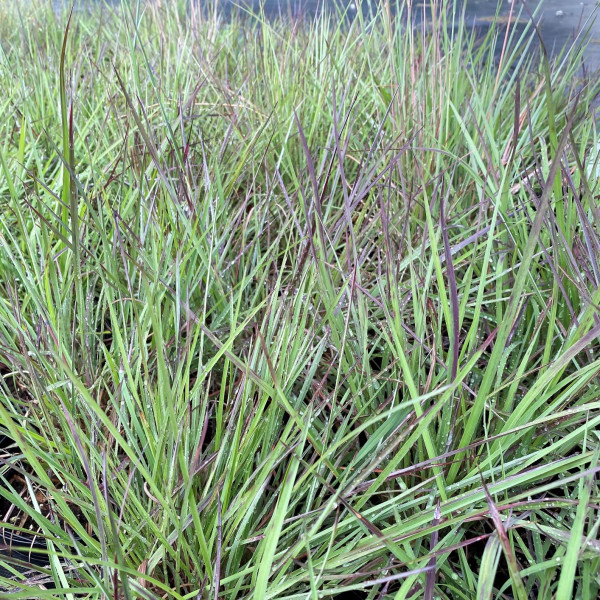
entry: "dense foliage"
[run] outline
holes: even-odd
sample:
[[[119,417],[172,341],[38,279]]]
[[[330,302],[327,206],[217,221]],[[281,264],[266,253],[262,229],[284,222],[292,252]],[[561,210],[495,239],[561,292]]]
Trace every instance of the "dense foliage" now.
[[[429,29],[402,27],[416,9],[407,4],[346,20],[339,11],[313,20],[268,21],[262,16],[203,14],[192,4],[159,1],[73,12],[53,12],[48,2],[0,4],[0,407],[3,598],[315,599],[360,589],[360,599],[595,598],[600,593],[598,532],[600,280],[599,142],[593,110],[599,79],[580,76],[580,47],[549,61],[539,48],[534,27],[492,26],[486,35],[466,29],[456,6],[436,6]]]

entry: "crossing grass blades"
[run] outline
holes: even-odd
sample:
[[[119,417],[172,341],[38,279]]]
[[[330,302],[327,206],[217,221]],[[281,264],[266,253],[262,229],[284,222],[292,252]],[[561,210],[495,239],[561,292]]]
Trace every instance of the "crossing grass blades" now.
[[[0,4],[0,417],[1,597],[49,599],[364,599],[596,598],[600,592],[599,469],[600,142],[595,110],[599,78],[584,70],[581,39],[557,57],[548,57],[537,36],[535,15],[519,14],[528,24],[493,23],[485,35],[466,28],[457,4],[434,4],[430,27],[406,27],[420,9],[408,3],[346,18],[342,7],[305,20],[267,20],[263,13],[203,11],[193,2],[130,2],[67,12],[34,0]]]

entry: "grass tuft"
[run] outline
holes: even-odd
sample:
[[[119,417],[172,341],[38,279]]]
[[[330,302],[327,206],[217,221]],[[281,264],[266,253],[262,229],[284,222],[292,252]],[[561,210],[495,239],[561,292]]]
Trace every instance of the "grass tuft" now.
[[[598,535],[600,280],[597,101],[600,79],[579,70],[583,49],[578,43],[552,59],[537,39],[535,18],[522,13],[512,26],[495,21],[484,34],[468,28],[457,5],[435,1],[429,25],[405,26],[418,12],[411,2],[357,13],[353,20],[339,7],[311,19],[267,19],[265,12],[225,14],[182,2],[136,2],[57,12],[48,1],[32,0],[27,12],[15,1],[0,5],[0,394],[0,588],[2,597],[46,599],[207,599],[428,598],[596,598],[600,592]]]

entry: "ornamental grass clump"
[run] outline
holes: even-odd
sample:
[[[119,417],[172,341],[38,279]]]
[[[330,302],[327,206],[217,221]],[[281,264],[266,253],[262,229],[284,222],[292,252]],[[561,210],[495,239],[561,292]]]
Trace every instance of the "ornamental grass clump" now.
[[[578,42],[554,59],[538,40],[535,15],[525,25],[493,23],[487,32],[469,30],[456,4],[436,3],[428,27],[420,25],[411,3],[355,14],[335,8],[301,20],[266,19],[264,13],[201,11],[195,3],[135,2],[68,12],[36,0],[26,8],[11,0],[0,5],[0,439],[0,588],[4,597],[46,599],[317,599],[353,592],[368,600],[411,598],[596,598],[600,590],[598,537],[600,270],[597,98],[599,78],[580,74],[584,47]]]

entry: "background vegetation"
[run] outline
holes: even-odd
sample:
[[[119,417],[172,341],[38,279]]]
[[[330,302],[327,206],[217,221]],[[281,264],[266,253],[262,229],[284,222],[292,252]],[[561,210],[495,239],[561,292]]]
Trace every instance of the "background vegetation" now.
[[[599,78],[581,76],[579,45],[549,63],[533,28],[492,27],[484,37],[464,28],[456,5],[438,5],[428,30],[400,26],[418,10],[409,4],[346,20],[340,11],[294,22],[200,11],[181,2],[152,2],[73,12],[53,12],[49,2],[6,2],[0,6],[0,408],[3,598],[318,599],[360,590],[359,599],[596,598],[600,590],[598,388],[600,326],[599,139],[593,113]]]

